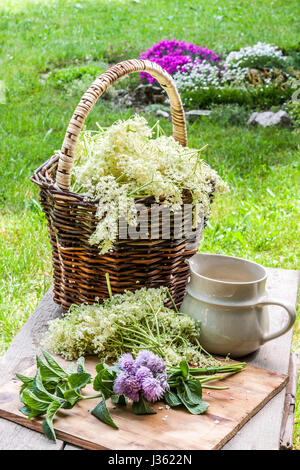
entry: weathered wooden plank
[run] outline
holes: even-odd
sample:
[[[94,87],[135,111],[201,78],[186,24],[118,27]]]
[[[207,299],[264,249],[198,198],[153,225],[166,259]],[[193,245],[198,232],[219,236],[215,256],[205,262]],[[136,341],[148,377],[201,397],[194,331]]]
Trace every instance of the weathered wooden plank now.
[[[61,309],[52,301],[52,289],[50,289],[31,316],[27,322],[14,339],[7,352],[0,361],[0,385],[14,377],[15,372],[20,372],[34,364],[35,356],[40,351],[40,341],[43,334],[47,327],[47,322],[51,319],[53,319],[60,315]],[[38,450],[42,449],[57,450],[63,448],[63,442],[58,440],[56,444],[48,440],[45,436],[41,434],[0,418],[0,449],[3,450]]]
[[[63,450],[72,450],[70,451],[77,450],[85,450],[76,446],[74,446],[70,444],[66,444]]]
[[[280,450],[292,450],[293,444],[294,418],[295,407],[297,386],[298,360],[296,353],[292,353],[290,357],[289,370],[289,377],[290,379],[286,389],[285,401],[284,406],[284,411],[281,429],[280,438]]]
[[[282,421],[285,396],[284,390],[275,397],[256,415],[223,447],[223,450],[249,450],[279,449],[281,423]],[[288,374],[290,353],[292,337],[292,330],[281,337],[267,343],[261,347],[259,351],[246,358],[247,362],[281,373]],[[268,276],[267,286],[270,297],[284,300],[294,304],[296,303],[299,279],[299,272],[292,270],[286,270],[267,268]],[[281,307],[271,306],[269,308],[272,331],[279,328],[284,322],[284,318]]]

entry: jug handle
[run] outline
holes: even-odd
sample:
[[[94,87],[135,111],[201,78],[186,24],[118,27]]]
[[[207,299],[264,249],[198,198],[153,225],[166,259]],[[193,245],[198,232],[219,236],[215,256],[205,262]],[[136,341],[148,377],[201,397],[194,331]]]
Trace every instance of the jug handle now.
[[[296,319],[296,311],[294,307],[290,304],[281,301],[276,299],[272,300],[273,299],[267,299],[267,300],[259,302],[258,306],[269,305],[277,305],[283,308],[287,311],[289,316],[285,324],[281,329],[276,332],[264,335],[262,339],[262,344],[263,344],[284,334],[291,329]]]

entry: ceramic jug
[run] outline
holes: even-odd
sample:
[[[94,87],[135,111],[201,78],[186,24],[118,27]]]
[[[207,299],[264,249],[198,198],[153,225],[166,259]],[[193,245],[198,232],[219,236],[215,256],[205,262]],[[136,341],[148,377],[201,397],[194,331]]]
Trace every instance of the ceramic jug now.
[[[292,326],[295,321],[296,315],[294,307],[278,299],[269,298],[265,288],[267,276],[266,270],[261,265],[241,258],[212,254],[197,253],[188,260],[191,273],[186,295],[181,307],[181,312],[188,314],[200,323],[200,343],[208,352],[223,355],[230,354],[231,357],[240,357],[255,351],[263,344],[286,333]],[[288,317],[283,327],[273,333],[269,333],[269,317],[267,305],[279,305],[288,313]]]

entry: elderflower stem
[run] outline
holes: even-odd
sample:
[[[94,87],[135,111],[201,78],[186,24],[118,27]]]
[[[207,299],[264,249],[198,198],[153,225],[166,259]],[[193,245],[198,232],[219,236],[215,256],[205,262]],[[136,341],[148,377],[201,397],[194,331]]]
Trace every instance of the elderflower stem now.
[[[169,290],[169,288],[167,288],[167,292],[170,299],[171,300],[175,310],[178,315],[179,313],[178,309],[171,294]]]
[[[111,287],[110,282],[109,273],[107,273],[105,274],[107,285],[108,290],[110,299],[112,299],[113,296]]]

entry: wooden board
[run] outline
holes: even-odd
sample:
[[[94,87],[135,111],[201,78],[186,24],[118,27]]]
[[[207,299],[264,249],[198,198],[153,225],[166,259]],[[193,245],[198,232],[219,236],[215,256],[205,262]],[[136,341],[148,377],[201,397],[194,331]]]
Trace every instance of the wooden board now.
[[[62,410],[54,421],[54,425],[58,438],[65,441],[88,449],[139,450],[151,449],[160,450],[200,449],[205,450],[219,449],[258,411],[287,384],[287,376],[254,366],[248,365],[243,372],[227,378],[222,384],[226,383],[231,389],[222,391],[204,390],[204,397],[211,405],[205,415],[195,416],[188,413],[183,409],[166,409],[164,403],[157,403],[152,406],[157,410],[157,415],[135,416],[129,407],[114,407],[108,402],[109,409],[115,422],[119,426],[119,430],[115,430],[96,419],[89,411],[100,401],[98,399],[79,402],[72,410]],[[20,382],[15,378],[0,387],[0,416],[42,433],[41,426],[42,419],[36,419],[29,421],[17,410],[21,405],[19,401],[19,395]],[[88,358],[86,367],[91,374],[95,375],[96,358]],[[33,375],[36,368],[31,368],[22,373],[26,375]],[[92,393],[92,387],[88,385],[86,394]],[[166,415],[167,419],[163,420]]]

